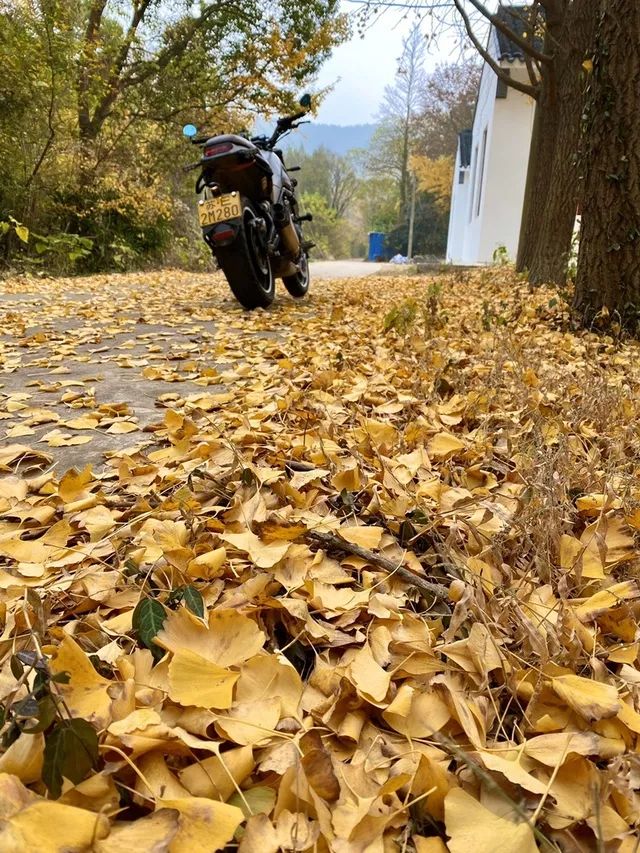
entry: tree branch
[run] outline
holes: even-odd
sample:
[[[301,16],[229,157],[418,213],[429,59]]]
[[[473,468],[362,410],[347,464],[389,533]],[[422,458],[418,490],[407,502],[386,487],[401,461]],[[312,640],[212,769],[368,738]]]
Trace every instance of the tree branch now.
[[[107,0],[93,0],[89,10],[83,45],[80,55],[77,81],[78,105],[78,121],[81,135],[89,134],[91,123],[89,100],[90,78],[90,65],[95,55],[95,48],[102,19]]]
[[[330,548],[352,554],[365,560],[373,566],[381,569],[390,575],[395,575],[411,586],[417,589],[425,596],[434,597],[438,600],[450,604],[449,591],[447,587],[441,584],[426,580],[403,566],[399,566],[386,558],[360,546],[351,543],[334,534],[314,531],[310,531],[306,534],[306,538],[321,545],[326,549]]]
[[[510,87],[527,95],[535,99],[538,98],[539,91],[538,87],[523,83],[513,78],[501,67],[488,50],[483,47],[473,30],[469,17],[460,0],[452,0],[461,17],[470,40],[480,55],[498,77]]]

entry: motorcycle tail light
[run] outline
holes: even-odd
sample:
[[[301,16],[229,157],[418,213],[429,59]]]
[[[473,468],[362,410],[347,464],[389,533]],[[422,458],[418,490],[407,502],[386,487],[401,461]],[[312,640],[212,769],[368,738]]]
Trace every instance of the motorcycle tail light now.
[[[204,152],[204,157],[210,157],[229,152],[233,147],[233,143],[220,143],[212,146],[205,147]]]

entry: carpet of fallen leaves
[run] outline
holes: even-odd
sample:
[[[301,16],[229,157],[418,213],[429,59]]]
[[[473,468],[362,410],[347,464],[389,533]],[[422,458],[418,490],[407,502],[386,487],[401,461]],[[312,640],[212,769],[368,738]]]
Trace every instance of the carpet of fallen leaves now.
[[[77,312],[87,320],[106,312],[117,329],[131,308],[168,327],[207,319],[216,329],[176,359],[162,354],[128,365],[146,379],[174,381],[175,392],[158,395],[156,422],[144,428],[143,441],[114,451],[103,463],[62,472],[37,445],[15,439],[31,414],[26,396],[0,392],[0,412],[8,422],[0,449],[0,575],[2,743],[0,758],[0,850],[190,853],[239,848],[240,853],[307,851],[345,853],[531,853],[538,850],[635,852],[640,811],[640,679],[638,619],[640,604],[639,360],[637,346],[571,330],[563,301],[543,289],[532,293],[507,269],[445,277],[375,278],[315,283],[311,297],[298,303],[283,295],[271,310],[246,314],[232,304],[219,278],[171,273],[66,281],[7,280],[0,293],[39,292],[47,297],[47,317],[62,316],[64,293],[89,293]],[[132,413],[99,405],[91,393],[70,383],[55,386],[70,413],[59,434],[137,429]],[[4,321],[0,366],[6,376],[31,358],[42,366],[47,336],[25,339],[23,312]],[[76,346],[88,337],[81,328],[57,340],[51,383],[88,358]],[[182,396],[179,384],[189,378],[202,390]]]

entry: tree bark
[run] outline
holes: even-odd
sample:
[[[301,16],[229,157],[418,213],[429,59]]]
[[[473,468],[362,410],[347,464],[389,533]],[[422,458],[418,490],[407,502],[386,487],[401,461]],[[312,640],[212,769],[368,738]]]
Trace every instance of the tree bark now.
[[[566,16],[566,4],[559,4],[557,9],[548,8],[545,29],[545,53],[552,55],[552,61],[541,67],[541,76],[533,126],[516,264],[517,271],[530,270],[539,240],[542,223],[551,186],[550,164],[553,160],[553,156],[561,120],[557,87],[558,68],[562,63],[562,43],[563,27]]]
[[[591,78],[587,91],[581,150],[583,179],[582,230],[574,305],[574,310],[584,324],[590,325],[597,320],[605,327],[614,323],[636,334],[640,331],[640,53],[640,4],[635,0],[605,0],[597,31]]]
[[[551,184],[549,171],[549,164],[552,160],[560,123],[560,118],[557,100],[554,93],[555,85],[553,81],[554,70],[550,69],[542,76],[540,92],[536,106],[533,126],[518,248],[516,267],[519,272],[530,270],[538,242]]]
[[[565,284],[579,199],[578,151],[584,98],[585,73],[582,65],[593,42],[598,14],[599,0],[574,0],[566,16],[561,35],[559,61],[556,68],[557,84],[557,97],[555,143],[550,161],[545,164],[549,178],[549,186],[544,208],[535,210],[540,224],[536,242],[530,247],[529,266],[529,280],[531,284],[551,283],[561,286]]]

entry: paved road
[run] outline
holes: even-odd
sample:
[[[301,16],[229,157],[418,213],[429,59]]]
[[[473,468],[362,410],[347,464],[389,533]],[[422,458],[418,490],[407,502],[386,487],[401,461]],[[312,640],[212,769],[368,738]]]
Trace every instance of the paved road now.
[[[375,274],[380,275],[398,269],[397,265],[393,265],[384,263],[372,263],[359,260],[337,260],[335,261],[312,261],[310,266],[311,270],[312,279],[334,279],[360,277]]]
[[[81,468],[88,462],[102,468],[103,454],[146,443],[154,438],[144,431],[165,416],[157,401],[161,395],[180,397],[198,393],[226,391],[225,371],[243,367],[258,338],[286,339],[289,327],[279,319],[278,305],[287,303],[288,298],[280,286],[275,310],[252,317],[239,308],[220,275],[168,272],[157,274],[101,276],[84,279],[60,279],[39,283],[37,279],[0,281],[0,458],[6,445],[27,444],[49,454],[62,471],[71,466]],[[311,274],[315,280],[359,277],[382,273],[389,265],[350,261],[314,261]],[[66,423],[81,414],[100,412],[132,420],[131,434],[108,432],[108,421],[89,432]],[[190,365],[205,359],[217,376],[204,382]],[[46,437],[53,429],[65,434],[72,443],[53,446]],[[221,334],[231,326],[238,334]],[[90,435],[90,443],[75,443]]]

